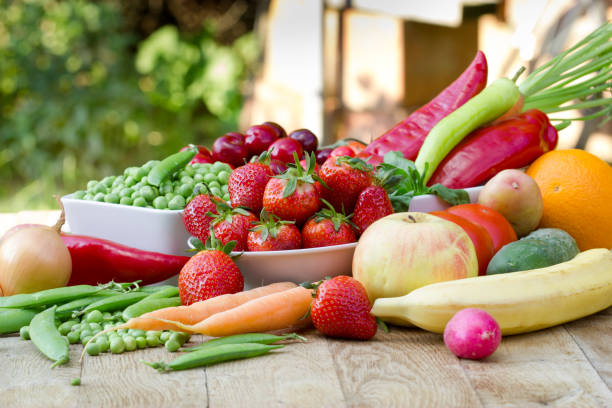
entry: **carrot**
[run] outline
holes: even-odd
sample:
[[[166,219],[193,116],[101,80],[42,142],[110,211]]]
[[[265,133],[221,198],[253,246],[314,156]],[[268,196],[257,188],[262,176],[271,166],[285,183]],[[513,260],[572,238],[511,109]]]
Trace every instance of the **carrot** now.
[[[170,307],[150,312],[129,320],[117,328],[126,328],[148,330],[181,330],[176,323],[180,323],[186,325],[193,325],[217,313],[231,309],[253,300],[261,297],[295,288],[297,284],[290,282],[280,282],[233,294],[222,295],[185,306]]]
[[[302,326],[310,322],[309,318],[306,318],[313,298],[313,293],[311,289],[306,289],[300,285],[292,289],[257,298],[231,309],[213,315],[194,325],[187,325],[177,322],[165,321],[176,325],[179,330],[216,337],[245,333],[277,331],[291,327]]]

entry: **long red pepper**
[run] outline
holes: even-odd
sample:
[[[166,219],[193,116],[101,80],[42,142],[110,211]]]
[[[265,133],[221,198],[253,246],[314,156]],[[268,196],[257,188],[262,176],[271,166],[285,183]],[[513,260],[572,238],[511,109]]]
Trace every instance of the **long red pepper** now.
[[[484,183],[496,174],[504,169],[521,168],[528,165],[538,157],[544,153],[555,148],[558,140],[557,130],[553,127],[545,113],[535,109],[531,109],[517,116],[495,124],[479,128],[467,137],[452,150],[440,164],[429,181],[429,186],[438,183],[453,189],[473,187]]]
[[[159,282],[178,274],[185,263],[190,259],[186,256],[177,256],[141,250],[106,240],[87,236],[68,234],[62,234],[62,238],[70,253],[72,260],[72,274],[68,285],[105,283],[113,280],[117,282],[128,282],[141,280],[144,285]]]
[[[487,62],[484,53],[478,51],[473,61],[457,79],[428,103],[412,113],[405,119],[370,143],[358,156],[362,158],[370,157],[369,162],[373,165],[379,164],[388,151],[400,151],[404,157],[410,160],[415,160],[425,138],[432,128],[442,119],[480,92],[487,84]]]

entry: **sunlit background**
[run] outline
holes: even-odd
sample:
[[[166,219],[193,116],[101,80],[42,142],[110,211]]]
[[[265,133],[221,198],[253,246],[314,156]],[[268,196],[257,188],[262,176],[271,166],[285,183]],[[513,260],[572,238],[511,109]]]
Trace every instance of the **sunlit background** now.
[[[287,129],[310,128],[324,144],[349,135],[367,141],[377,136],[437,94],[468,65],[478,48],[484,50],[489,63],[489,80],[512,75],[522,64],[530,71],[612,17],[612,2],[605,0],[536,0],[480,1],[443,0],[415,1],[387,0],[278,0],[260,1],[132,0],[128,1],[40,0],[3,0],[0,13],[0,212],[57,207],[52,197],[82,188],[88,180],[119,173],[126,167],[164,157],[188,143],[211,145],[213,140],[227,131],[244,131],[248,126],[268,120],[277,122]],[[612,127],[577,123],[560,132],[560,147],[583,147],[612,163]]]

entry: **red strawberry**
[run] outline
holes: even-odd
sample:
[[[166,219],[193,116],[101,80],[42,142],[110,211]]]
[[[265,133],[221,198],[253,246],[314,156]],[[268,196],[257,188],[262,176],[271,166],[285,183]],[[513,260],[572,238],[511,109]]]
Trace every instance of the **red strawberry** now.
[[[224,245],[232,241],[236,241],[235,251],[243,251],[247,250],[247,239],[248,231],[252,226],[252,222],[257,221],[257,217],[250,212],[242,208],[232,208],[223,202],[217,204],[217,214],[212,222],[214,233],[218,240]]]
[[[300,231],[292,221],[284,221],[272,214],[268,214],[263,209],[260,215],[260,221],[254,223],[255,227],[251,228],[248,233],[247,240],[248,251],[265,251],[288,250],[301,248],[302,241]]]
[[[236,293],[242,291],[244,287],[244,278],[239,269],[229,255],[235,243],[231,243],[221,247],[220,243],[211,236],[207,242],[207,249],[199,252],[195,255],[184,265],[179,274],[178,282],[179,296],[183,305],[187,305],[220,295]]]
[[[356,227],[350,220],[350,216],[347,216],[343,213],[336,212],[331,204],[324,200],[321,200],[329,207],[317,213],[305,223],[302,229],[303,248],[307,248],[329,246],[349,243],[357,241],[354,230]]]
[[[232,207],[246,207],[255,213],[259,213],[263,206],[263,197],[265,186],[273,174],[269,164],[269,153],[266,151],[260,155],[257,161],[251,162],[237,168],[231,173],[228,183],[228,190]]]
[[[210,225],[213,217],[206,214],[211,213],[217,214],[217,212],[215,203],[223,200],[208,194],[199,194],[192,198],[186,205],[182,216],[183,224],[188,232],[199,239],[203,242],[207,240],[210,234]]]
[[[375,221],[385,216],[393,213],[393,208],[388,195],[384,188],[376,185],[372,185],[365,188],[359,195],[354,210],[352,221],[358,228],[360,235]]]
[[[316,290],[316,294],[311,307],[311,315],[313,324],[319,331],[328,336],[345,338],[366,340],[371,338],[376,334],[377,328],[376,318],[370,313],[371,305],[365,288],[360,282],[349,276],[337,276],[320,284]]]
[[[329,157],[321,167],[319,174],[322,180],[329,187],[323,190],[323,197],[331,203],[337,211],[345,210],[347,214],[353,212],[354,207],[360,192],[368,186],[372,184],[372,174],[373,170],[372,166],[360,159],[347,156],[342,156],[338,157]]]
[[[269,180],[264,191],[263,206],[266,211],[284,220],[295,221],[296,225],[301,225],[305,221],[319,209],[321,204],[319,191],[314,184],[318,177],[313,174],[314,168],[316,161],[313,154],[306,156],[309,164],[306,170],[299,164],[299,160],[295,157],[296,163],[282,174],[274,177]]]

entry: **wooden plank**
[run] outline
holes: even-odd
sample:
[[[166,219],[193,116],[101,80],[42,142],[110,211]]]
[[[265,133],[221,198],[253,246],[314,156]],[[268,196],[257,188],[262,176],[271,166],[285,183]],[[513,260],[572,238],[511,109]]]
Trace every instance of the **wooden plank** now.
[[[174,408],[200,406],[204,407],[208,405],[206,379],[203,368],[166,373],[159,373],[142,363],[141,360],[150,361],[170,361],[180,354],[167,352],[164,347],[158,347],[128,352],[118,355],[107,353],[94,357],[85,355],[82,365],[82,384],[79,388],[78,407],[155,407],[170,406]]]
[[[522,407],[547,405],[558,406],[602,407],[612,406],[612,393],[563,327],[558,327],[529,334],[505,337],[497,351],[487,359],[481,362],[477,361],[461,360],[461,364],[485,406],[511,406]]]
[[[349,406],[370,407],[388,406],[475,407],[482,406],[456,358],[445,348],[441,336],[416,329],[408,329],[392,327],[390,333],[378,332],[373,340],[366,342],[339,340],[329,340],[328,344],[336,366],[344,395]]]
[[[52,361],[43,356],[35,347],[31,341],[24,341],[19,336],[0,337],[0,361],[2,361],[2,369],[0,369],[0,389],[1,401],[0,405],[4,408],[13,407],[29,407],[33,408],[42,407],[59,407],[63,408],[74,406],[78,392],[78,388],[70,385],[72,379],[80,376],[80,366],[78,362],[79,347],[70,346],[70,360],[67,364],[51,369]]]
[[[606,311],[565,325],[565,327],[586,357],[591,364],[608,387],[612,389],[612,340],[612,307]]]
[[[334,366],[332,356],[325,339],[312,330],[302,334],[309,339],[307,343],[291,343],[282,349],[272,351],[269,355],[226,363],[222,365],[207,367],[206,372],[210,406],[219,407],[311,407],[315,408],[326,407],[346,407]]]

